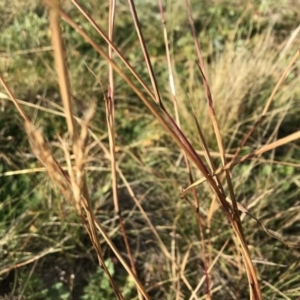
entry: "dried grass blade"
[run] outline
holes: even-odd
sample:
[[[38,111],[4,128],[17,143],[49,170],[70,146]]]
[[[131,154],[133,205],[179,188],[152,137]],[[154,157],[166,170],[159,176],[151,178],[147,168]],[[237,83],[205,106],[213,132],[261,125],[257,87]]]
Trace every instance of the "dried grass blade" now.
[[[176,92],[173,73],[169,48],[168,36],[167,32],[166,23],[162,2],[161,0],[158,0],[158,2],[162,23],[163,29],[166,54],[169,76],[169,83],[172,96],[173,100],[176,123],[180,129],[180,121],[178,109],[178,105],[176,96]],[[203,268],[206,275],[206,293],[209,300],[210,298],[210,288],[209,275],[207,272],[206,246],[205,244],[202,221],[199,211],[200,210],[199,205],[200,205],[199,200],[196,189],[193,189],[193,196],[196,209],[196,216],[200,235],[200,239],[202,244],[202,254]],[[188,158],[185,152],[183,151],[184,158],[187,169],[190,185],[194,181],[192,172]],[[179,298],[179,292],[178,295]]]
[[[62,100],[63,102],[69,133],[72,139],[76,140],[77,137],[75,121],[73,115],[72,103],[71,98],[70,85],[66,63],[66,59],[65,54],[63,42],[59,23],[60,19],[59,9],[59,0],[53,1],[46,1],[50,9],[50,21],[51,33],[55,61]]]
[[[115,96],[114,89],[115,91],[114,80],[113,67],[110,62],[108,65],[108,91],[106,99],[105,98],[107,120],[110,149],[111,165],[112,182],[113,196],[115,211],[119,218],[119,222],[123,238],[127,253],[133,273],[137,276],[137,273],[132,253],[130,247],[125,229],[124,221],[122,215],[120,208],[118,194],[117,177],[116,162],[115,139]],[[110,0],[109,11],[109,29],[108,36],[111,41],[113,41],[114,27],[115,12],[116,0]],[[113,60],[113,49],[111,45],[112,44],[108,44],[108,54],[110,59]],[[139,300],[143,300],[143,297],[138,287],[137,289]]]
[[[135,27],[140,43],[144,56],[151,82],[155,97],[155,102],[160,106],[162,106],[162,103],[158,89],[156,79],[150,59],[148,51],[145,42],[140,26],[139,20],[137,14],[134,3],[132,0],[128,0],[131,12]]]

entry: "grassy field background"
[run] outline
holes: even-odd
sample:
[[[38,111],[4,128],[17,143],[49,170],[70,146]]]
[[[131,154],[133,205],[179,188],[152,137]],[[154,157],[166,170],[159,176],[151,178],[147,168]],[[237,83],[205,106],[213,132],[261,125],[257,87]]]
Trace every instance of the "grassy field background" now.
[[[188,201],[180,198],[181,189],[189,186],[189,177],[182,152],[128,85],[115,73],[115,98],[116,162],[124,177],[118,176],[118,194],[126,231],[139,278],[152,299],[249,299],[249,287],[237,240],[225,215],[219,205],[214,206],[212,192],[206,183],[197,187],[204,236],[200,237],[197,219]],[[22,119],[2,86],[0,95],[0,299],[117,299],[104,271],[98,265],[96,253],[85,229],[73,206],[53,183],[31,150]],[[300,37],[299,30],[300,8],[296,1],[255,1],[195,0],[190,3],[206,66],[215,109],[228,161],[230,160],[245,136],[259,118],[277,82],[299,48]],[[54,62],[48,9],[38,1],[5,1],[0,3],[0,73],[35,126],[41,129],[56,160],[63,168],[68,164],[60,138],[67,139],[67,127]],[[104,96],[108,81],[108,63],[67,24],[62,21],[61,26],[66,49],[74,115],[82,120],[92,104],[96,103],[95,113],[89,126],[90,134],[85,167],[93,212],[121,253],[127,259],[126,249],[113,203],[109,143]],[[231,170],[232,181],[237,200],[251,211],[265,226],[289,239],[296,239],[300,232],[300,204],[299,141],[295,141],[237,165]],[[205,97],[205,93],[184,2],[185,1],[165,1],[165,12],[181,128],[199,155],[204,158],[192,112],[192,104],[216,166],[221,166],[221,160]],[[264,299],[300,299],[300,278],[299,249],[287,247],[284,243],[269,236],[255,220],[241,212],[243,230],[257,274]],[[241,151],[243,155],[299,130],[300,92],[299,58],[289,72],[276,94],[266,115]],[[136,1],[136,7],[163,103],[171,115],[175,117],[170,85],[161,19],[156,1]],[[148,85],[150,80],[127,2],[119,1],[116,7],[114,41],[120,50]],[[138,299],[135,285],[103,238],[99,236],[108,270],[118,285],[125,299]],[[91,1],[84,3],[86,9],[100,27],[107,31],[109,1]],[[66,1],[62,7],[100,45],[107,49],[107,45],[71,2]],[[193,290],[205,276],[205,264],[211,266],[215,259],[210,275],[210,293],[202,283],[194,298],[174,266],[174,261],[178,264]],[[196,168],[191,167],[195,180],[203,176]],[[142,206],[145,215],[132,200],[133,194]],[[172,255],[173,262],[167,258],[163,247]],[[159,237],[155,236],[147,220],[151,222]],[[203,246],[207,251],[203,257]]]

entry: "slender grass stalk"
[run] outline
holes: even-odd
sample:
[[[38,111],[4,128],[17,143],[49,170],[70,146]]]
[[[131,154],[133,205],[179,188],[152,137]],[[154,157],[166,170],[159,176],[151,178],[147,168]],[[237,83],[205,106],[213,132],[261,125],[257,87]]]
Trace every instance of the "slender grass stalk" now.
[[[166,57],[167,61],[169,76],[169,82],[171,94],[173,100],[176,123],[180,129],[180,121],[177,101],[176,92],[173,73],[170,54],[168,36],[166,25],[166,21],[163,8],[162,1],[158,0],[158,3],[162,22],[164,37],[166,53]],[[205,274],[206,290],[207,299],[211,299],[210,290],[210,284],[209,275],[207,271],[206,250],[205,252],[206,245],[205,245],[203,229],[202,221],[200,213],[200,204],[196,189],[193,189],[192,193],[194,199],[196,216],[198,224],[202,249],[202,255],[203,269]],[[185,162],[187,169],[190,185],[194,182],[193,176],[189,161],[187,155],[183,152]]]
[[[115,139],[116,134],[115,131],[115,94],[114,79],[113,68],[111,64],[108,64],[108,90],[107,97],[105,97],[106,110],[109,140],[110,148],[111,166],[113,198],[114,203],[115,211],[118,216],[121,230],[123,238],[127,253],[133,273],[137,276],[137,273],[131,250],[129,244],[125,229],[124,222],[119,204],[117,179],[116,162]],[[115,0],[110,0],[109,11],[109,21],[108,28],[109,26],[108,38],[113,41],[114,28],[115,10],[116,3]],[[109,58],[113,60],[113,51],[112,46],[108,43],[108,50]],[[140,300],[144,299],[143,298],[141,292],[137,288],[138,295]]]

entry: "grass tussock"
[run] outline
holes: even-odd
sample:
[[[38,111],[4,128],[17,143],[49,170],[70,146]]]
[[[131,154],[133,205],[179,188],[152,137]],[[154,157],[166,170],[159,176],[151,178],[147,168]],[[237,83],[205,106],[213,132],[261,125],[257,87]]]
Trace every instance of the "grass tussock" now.
[[[277,3],[270,1],[263,3],[236,1],[232,3],[211,1],[200,4],[196,1],[145,3],[139,1],[124,3],[109,2],[99,5],[90,1],[83,6],[75,0],[61,4],[57,1],[47,1],[43,4],[8,3],[2,7],[3,15],[0,19],[4,29],[0,39],[1,82],[0,181],[0,254],[0,297],[7,299],[150,299],[294,299],[300,298],[298,257],[299,237],[299,119],[299,29],[296,22],[299,12],[291,3]]]

